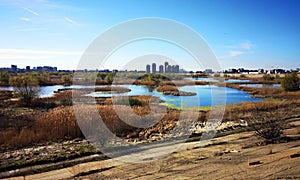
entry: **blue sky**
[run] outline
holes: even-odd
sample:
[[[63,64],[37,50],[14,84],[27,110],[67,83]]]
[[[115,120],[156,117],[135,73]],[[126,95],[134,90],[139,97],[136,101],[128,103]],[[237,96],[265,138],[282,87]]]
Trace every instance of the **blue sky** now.
[[[107,1],[59,0],[0,0],[0,67],[6,67],[16,63],[19,67],[45,65],[56,66],[60,69],[76,69],[82,53],[96,37],[109,28],[115,25],[132,19],[146,17],[154,17],[165,18],[177,21],[190,27],[200,34],[209,45],[215,54],[220,64],[223,69],[240,67],[249,68],[277,68],[294,69],[300,67],[300,20],[300,1],[296,0],[196,0],[185,1],[181,0],[111,0]],[[120,68],[118,64],[130,49],[129,47],[119,55],[115,55],[116,60],[112,63],[104,64],[102,68]],[[192,70],[194,66],[186,66]],[[183,55],[177,57],[187,58]],[[135,47],[130,50],[137,50]]]

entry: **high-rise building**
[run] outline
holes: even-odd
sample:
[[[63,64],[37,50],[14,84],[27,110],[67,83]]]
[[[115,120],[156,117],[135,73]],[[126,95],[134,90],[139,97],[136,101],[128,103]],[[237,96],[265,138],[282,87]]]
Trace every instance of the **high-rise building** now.
[[[164,67],[165,66],[161,65],[159,67],[159,73],[163,73],[164,71]]]
[[[152,63],[152,73],[156,73],[156,63]]]
[[[171,68],[171,72],[174,73],[175,73],[175,65],[172,65]]]
[[[150,69],[151,68],[149,64],[147,64],[146,67],[146,73],[150,73],[151,72]]]
[[[167,66],[167,71],[166,72],[170,73],[172,70],[172,66],[170,65]]]
[[[163,72],[167,73],[168,71],[167,72],[168,68],[168,62],[166,62],[164,63],[165,67],[165,71]]]
[[[179,65],[175,65],[175,73],[179,73]]]

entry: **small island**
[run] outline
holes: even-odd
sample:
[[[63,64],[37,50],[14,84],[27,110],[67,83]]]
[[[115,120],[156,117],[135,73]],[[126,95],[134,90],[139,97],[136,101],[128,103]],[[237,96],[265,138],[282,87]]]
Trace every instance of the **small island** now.
[[[179,96],[194,96],[198,94],[196,93],[191,92],[179,91],[177,87],[173,85],[166,85],[164,86],[159,86],[155,89],[159,92],[163,93],[164,95]]]

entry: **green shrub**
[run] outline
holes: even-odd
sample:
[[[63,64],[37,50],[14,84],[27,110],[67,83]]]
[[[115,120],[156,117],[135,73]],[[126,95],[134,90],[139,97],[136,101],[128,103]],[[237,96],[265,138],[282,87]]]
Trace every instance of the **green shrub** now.
[[[240,77],[241,78],[245,78],[248,77],[244,74],[241,74]]]
[[[293,73],[285,75],[286,76],[282,79],[281,83],[281,87],[286,91],[294,91],[299,90],[300,81],[295,72],[293,72]]]
[[[142,106],[142,102],[135,98],[130,98],[129,101],[130,106]]]
[[[214,74],[214,77],[220,77],[220,74]]]
[[[0,74],[0,83],[5,84],[5,85],[9,84],[9,80],[10,74],[6,71],[1,71]]]

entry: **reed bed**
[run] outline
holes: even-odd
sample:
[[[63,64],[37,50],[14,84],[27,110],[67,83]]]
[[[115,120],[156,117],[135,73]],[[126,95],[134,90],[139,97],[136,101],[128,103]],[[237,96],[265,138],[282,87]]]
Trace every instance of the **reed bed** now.
[[[12,121],[15,126],[5,126],[1,127],[0,136],[1,151],[9,149],[16,149],[41,143],[54,142],[69,139],[80,138],[84,138],[84,137],[78,125],[73,106],[62,106],[46,111],[42,110],[26,111],[21,109],[17,110],[21,113],[8,120],[12,116],[2,117],[2,119],[8,119],[7,121]],[[159,106],[151,110],[157,111],[157,113],[152,113],[152,116],[147,116],[150,112],[150,109],[136,106],[133,107],[121,105],[95,105],[103,121],[108,129],[119,137],[130,137],[137,134],[142,131],[147,131],[151,129],[156,132],[160,128],[160,132],[169,131],[177,120],[180,112],[177,110],[170,110],[165,114],[159,113]],[[89,127],[94,127],[95,121],[100,121],[91,115],[95,106],[91,105],[79,105],[83,116],[87,117],[84,123]],[[128,125],[131,124],[152,124],[150,127],[145,129]],[[120,113],[125,115],[121,120],[115,110],[116,107]],[[168,123],[168,128],[162,128]],[[157,123],[152,120],[161,120]],[[144,98],[145,102],[150,99]]]

